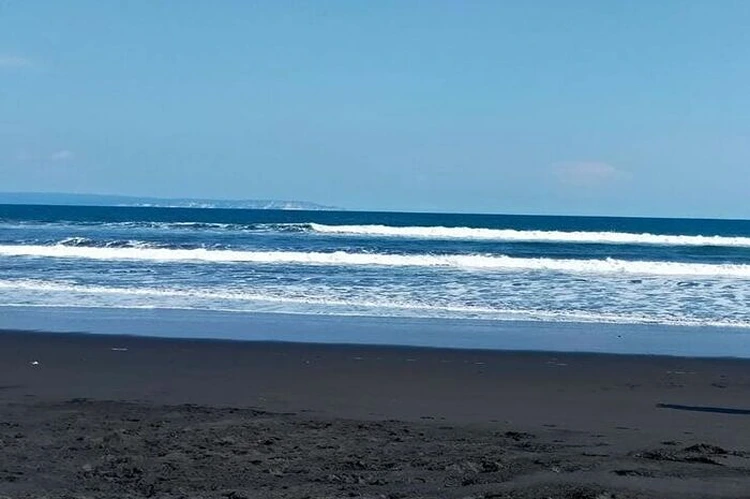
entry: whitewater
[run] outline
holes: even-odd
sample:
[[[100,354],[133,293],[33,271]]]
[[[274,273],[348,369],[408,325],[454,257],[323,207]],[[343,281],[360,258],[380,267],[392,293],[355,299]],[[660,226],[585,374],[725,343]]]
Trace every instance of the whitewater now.
[[[146,248],[147,243],[129,243],[135,247],[84,247],[59,244],[48,246],[16,245],[0,246],[0,256],[17,257],[39,257],[104,260],[135,260],[160,262],[291,264],[311,265],[408,267],[439,267],[517,271],[552,271],[574,273],[611,273],[645,275],[719,277],[735,277],[750,278],[750,265],[726,264],[725,265],[650,261],[631,261],[612,259],[588,260],[535,258],[516,258],[503,255],[437,255],[423,254],[411,255],[335,252],[238,251],[230,250]]]
[[[0,316],[4,307],[177,310],[463,320],[679,325],[750,329],[750,222],[722,220],[649,219],[350,212],[291,212],[267,210],[226,210],[0,205]]]
[[[555,231],[474,228],[468,227],[399,227],[379,225],[326,225],[313,223],[309,225],[311,231],[328,234],[437,239],[469,239],[505,241],[562,243],[611,244],[688,246],[718,246],[750,248],[750,237],[707,236],[701,235],[665,235],[645,233],[601,232],[593,232],[575,231],[571,232]]]
[[[750,236],[740,236],[661,234],[607,231],[522,230],[506,228],[500,229],[473,227],[361,225],[329,225],[317,223],[267,223],[247,224],[191,222],[150,222],[142,221],[101,223],[62,221],[54,223],[30,222],[18,222],[12,223],[0,221],[0,229],[8,230],[21,228],[42,230],[54,226],[64,225],[74,230],[81,227],[104,227],[115,230],[147,230],[223,232],[256,234],[303,233],[357,237],[445,240],[475,240],[480,241],[558,243],[611,245],[639,245],[750,248]]]

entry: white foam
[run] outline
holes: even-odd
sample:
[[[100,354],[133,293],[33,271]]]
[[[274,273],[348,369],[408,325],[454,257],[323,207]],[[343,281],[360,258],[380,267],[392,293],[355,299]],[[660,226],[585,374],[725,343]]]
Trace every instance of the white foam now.
[[[750,329],[750,322],[737,318],[717,319],[650,314],[551,310],[465,305],[440,305],[373,297],[363,298],[324,296],[294,296],[225,289],[200,290],[167,288],[125,288],[26,279],[20,280],[0,280],[0,291],[28,291],[35,298],[34,302],[26,301],[20,303],[2,302],[0,307],[28,306],[35,307],[154,309],[181,309],[186,310],[205,309],[230,312],[279,312],[297,314],[352,316],[466,318],[538,322],[637,324],[656,324],[701,327],[716,327]],[[62,302],[49,300],[48,293],[58,293]]]
[[[397,254],[333,252],[255,251],[126,247],[88,247],[57,245],[52,246],[34,245],[0,245],[0,256],[13,257],[36,257],[75,258],[99,260],[129,260],[159,262],[232,263],[280,264],[401,267],[438,267],[464,269],[481,269],[503,271],[547,271],[569,273],[626,274],[677,276],[750,278],[750,265],[732,264],[712,264],[606,259],[591,259],[585,260],[537,258],[518,258],[501,255],[417,254]]]
[[[607,232],[522,230],[432,226],[428,227],[415,226],[405,227],[378,225],[329,225],[310,223],[310,229],[315,232],[328,234],[440,239],[490,240],[516,242],[547,242],[572,243],[652,245],[689,246],[744,247],[750,247],[750,237],[744,237],[689,235],[666,235],[643,233]]]
[[[750,237],[743,236],[694,235],[639,233],[608,231],[560,231],[499,229],[464,227],[427,226],[349,225],[332,225],[316,223],[253,223],[247,224],[233,223],[189,222],[65,222],[0,222],[1,227],[43,228],[48,226],[129,229],[174,230],[194,230],[240,232],[264,234],[273,234],[279,232],[308,232],[314,234],[385,237],[443,240],[466,240],[586,244],[618,244],[708,247],[727,247],[750,248]]]
[[[93,240],[83,237],[69,237],[60,241],[58,244],[62,245],[71,246],[77,246],[88,245],[93,244]]]

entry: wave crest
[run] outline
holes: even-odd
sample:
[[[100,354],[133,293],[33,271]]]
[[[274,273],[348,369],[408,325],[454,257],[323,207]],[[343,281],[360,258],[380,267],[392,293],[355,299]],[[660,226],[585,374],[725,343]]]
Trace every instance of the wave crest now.
[[[326,234],[437,239],[459,239],[490,240],[516,242],[580,243],[599,244],[667,245],[678,246],[750,247],[750,237],[734,236],[669,235],[645,233],[601,232],[574,231],[570,232],[556,231],[501,229],[433,226],[428,227],[416,226],[403,227],[380,225],[329,225],[310,223],[310,229],[315,232]]]
[[[164,262],[226,263],[284,264],[349,266],[414,267],[437,267],[463,269],[479,269],[516,272],[545,271],[569,273],[664,275],[681,276],[750,278],[750,265],[734,264],[713,264],[605,259],[590,259],[586,260],[538,258],[519,258],[502,255],[456,254],[400,254],[337,252],[253,251],[227,250],[198,248],[194,249],[175,249],[144,247],[95,247],[58,245],[50,246],[28,245],[0,245],[0,255],[11,257],[40,257],[106,260],[132,260]]]

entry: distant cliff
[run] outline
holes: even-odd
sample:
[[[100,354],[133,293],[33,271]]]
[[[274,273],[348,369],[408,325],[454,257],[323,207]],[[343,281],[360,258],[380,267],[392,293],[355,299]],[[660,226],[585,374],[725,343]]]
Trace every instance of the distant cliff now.
[[[301,201],[267,200],[227,200],[180,198],[171,199],[165,198],[86,194],[44,193],[0,193],[0,204],[36,204],[59,205],[122,206],[176,207],[185,208],[212,208],[235,209],[267,209],[290,210],[335,210],[339,208]]]

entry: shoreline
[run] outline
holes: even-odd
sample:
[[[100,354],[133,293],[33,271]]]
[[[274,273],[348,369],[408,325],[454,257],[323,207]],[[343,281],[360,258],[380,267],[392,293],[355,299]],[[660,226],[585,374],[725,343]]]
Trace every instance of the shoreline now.
[[[750,369],[750,358],[729,355],[719,356],[685,355],[657,353],[626,353],[601,351],[569,350],[512,349],[481,347],[460,347],[402,344],[348,342],[308,341],[296,339],[259,339],[159,336],[145,335],[134,333],[105,333],[93,331],[51,331],[35,329],[13,329],[0,327],[0,335],[33,335],[45,338],[63,336],[84,340],[92,338],[105,339],[113,344],[131,341],[148,341],[172,343],[178,345],[182,343],[200,345],[220,344],[268,347],[283,346],[302,348],[361,349],[366,350],[401,351],[405,353],[412,351],[468,353],[515,356],[523,355],[532,356],[611,358],[678,360],[682,359],[686,360],[723,361],[747,363]]]
[[[253,341],[273,341],[330,344],[385,345],[478,350],[561,352],[581,352],[635,355],[663,355],[680,357],[731,358],[750,358],[750,329],[667,325],[545,322],[498,320],[380,317],[291,314],[268,312],[232,312],[204,310],[115,308],[6,306],[0,308],[0,330],[30,330],[63,333],[89,333],[151,337]]]

